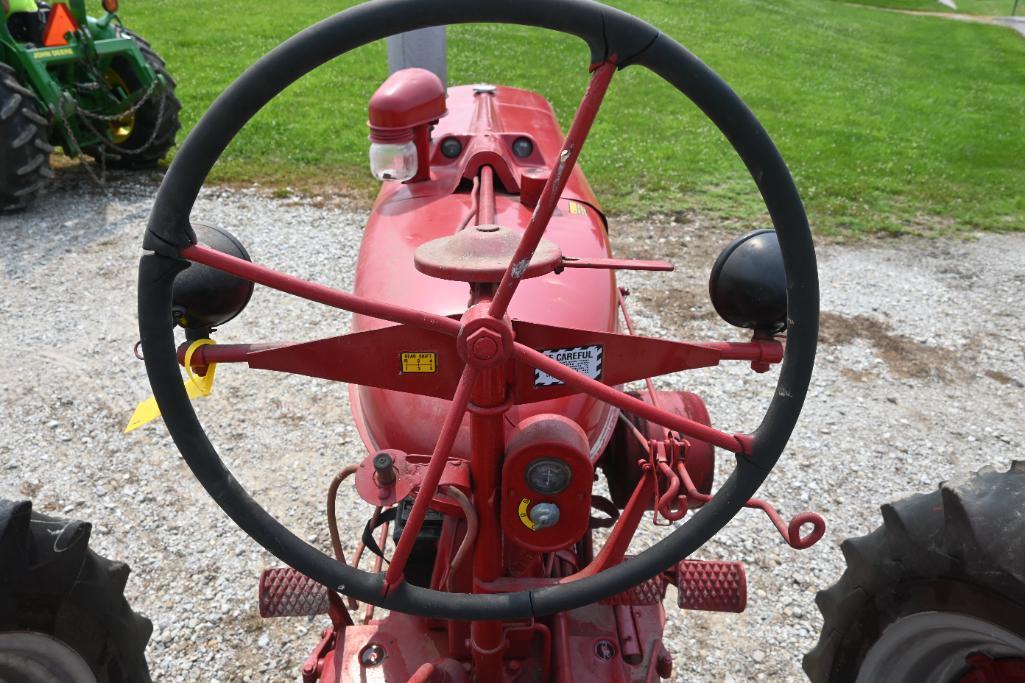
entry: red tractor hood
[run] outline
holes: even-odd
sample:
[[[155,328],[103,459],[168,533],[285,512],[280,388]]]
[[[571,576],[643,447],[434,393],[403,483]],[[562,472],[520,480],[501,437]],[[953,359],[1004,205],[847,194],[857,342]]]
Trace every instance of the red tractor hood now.
[[[414,251],[427,241],[454,234],[472,208],[471,180],[482,165],[492,166],[495,177],[495,224],[523,231],[533,210],[522,202],[519,192],[524,174],[540,167],[551,168],[564,139],[550,104],[538,94],[516,88],[460,86],[448,89],[448,114],[432,131],[431,180],[406,184],[393,181],[384,182],[366,228],[358,260],[354,291],[357,295],[443,315],[459,316],[466,310],[470,296],[469,284],[428,277],[414,268]],[[508,311],[512,319],[569,328],[618,331],[615,275],[609,270],[570,269],[523,281]],[[362,386],[350,387],[354,415],[361,435],[371,452],[388,447],[422,455],[432,453],[449,402],[445,400]],[[576,167],[544,236],[558,245],[565,256],[606,258],[610,253],[604,217],[583,174]],[[507,414],[507,431],[524,419],[539,413],[557,413],[578,422],[590,439],[592,457],[597,457],[610,436],[617,414],[604,404],[582,395],[513,407]],[[469,417],[465,419],[451,457],[469,458]],[[455,136],[464,144],[462,157],[452,160],[441,154],[441,141]],[[353,331],[367,331],[390,325],[380,320],[357,315],[353,320]],[[512,142],[522,135],[533,141],[533,153],[523,159],[512,152]]]

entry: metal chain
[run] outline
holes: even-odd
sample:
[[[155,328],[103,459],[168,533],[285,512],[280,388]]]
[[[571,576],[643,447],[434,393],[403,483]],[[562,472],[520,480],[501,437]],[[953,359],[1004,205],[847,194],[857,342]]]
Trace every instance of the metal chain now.
[[[146,93],[132,106],[120,113],[115,115],[104,115],[92,112],[79,108],[78,113],[91,119],[110,122],[119,120],[135,113],[148,101],[159,83],[159,78],[156,78],[147,89]]]
[[[106,173],[106,154],[105,149],[101,146],[101,171],[99,176],[94,172],[89,164],[84,161],[80,165],[85,169],[92,180],[102,187],[105,185]],[[72,144],[76,153],[82,157],[82,149],[74,134],[68,117],[64,115],[60,109],[57,109],[56,118],[62,123],[66,133]]]
[[[160,123],[163,117],[167,100],[166,90],[160,100],[154,127],[150,136],[144,144],[134,149],[129,149],[121,147],[109,140],[93,125],[89,119],[93,119],[106,122],[118,121],[137,112],[151,97],[159,81],[154,80],[143,97],[136,104],[117,115],[106,116],[89,112],[83,109],[75,101],[74,106],[76,113],[82,115],[83,123],[101,140],[101,148],[106,148],[122,154],[139,154],[150,148],[155,142],[160,129]]]
[[[98,184],[103,185],[106,179],[106,161],[108,149],[123,154],[139,154],[148,149],[155,143],[165,111],[167,98],[166,92],[161,96],[153,130],[150,136],[144,144],[134,149],[123,148],[112,142],[92,124],[91,119],[107,122],[118,121],[135,113],[150,100],[160,80],[156,78],[150,85],[144,95],[131,107],[116,115],[100,115],[83,109],[74,98],[62,92],[62,103],[65,97],[70,98],[74,114],[80,115],[82,123],[100,140],[100,175],[96,174],[86,162],[82,164],[92,179]],[[69,117],[63,113],[63,107],[58,107],[57,115],[74,147],[75,152],[81,156],[83,150],[73,132]]]

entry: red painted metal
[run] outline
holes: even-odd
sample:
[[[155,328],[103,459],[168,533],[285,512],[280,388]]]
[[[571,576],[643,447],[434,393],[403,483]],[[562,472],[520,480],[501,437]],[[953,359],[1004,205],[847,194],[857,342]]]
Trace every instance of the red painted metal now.
[[[259,582],[259,615],[264,618],[283,617],[312,616],[327,614],[329,610],[328,589],[290,567],[265,569],[261,574]]]
[[[468,359],[446,332],[399,325],[309,342],[209,345],[198,348],[192,356],[194,370],[202,371],[211,363],[247,362],[251,368],[292,373],[426,396],[451,398],[459,377],[460,358]],[[689,369],[713,366],[724,360],[753,360],[775,364],[782,358],[782,345],[776,340],[760,340],[747,343],[715,342],[691,343],[557,327],[517,321],[512,323],[513,332],[520,342],[538,351],[594,346],[602,347],[603,363],[599,382],[612,386]],[[522,363],[509,370],[515,373],[514,404],[522,404],[546,401],[573,395],[578,390],[566,384],[537,386],[533,378],[534,368]],[[426,372],[405,370],[403,357],[409,353],[432,354],[432,370]],[[491,356],[477,360],[488,365],[503,361],[509,354],[499,354],[497,346]],[[179,347],[179,362],[183,362],[188,343]],[[503,324],[495,324],[496,333],[505,337]],[[474,332],[463,326],[457,336]],[[511,353],[512,335],[504,342]],[[495,320],[488,316],[478,319],[483,322]]]
[[[473,228],[460,231],[452,235],[435,239],[420,246],[415,252],[414,259],[417,270],[432,277],[470,283],[494,283],[500,279],[514,254],[521,239],[521,231],[490,224],[480,224]],[[559,246],[546,240],[541,240],[531,259],[520,274],[520,278],[533,278],[552,272],[563,266],[563,257]],[[481,204],[481,214],[485,217],[488,199],[482,191]],[[481,188],[487,187],[486,181]]]
[[[332,628],[326,629],[322,632],[320,641],[304,662],[301,672],[303,683],[314,683],[319,680],[323,669],[324,662],[335,642],[336,638],[336,631]]]
[[[661,604],[665,596],[668,583],[664,576],[656,576],[621,593],[601,601],[602,604],[621,606],[621,605],[632,606]]]
[[[753,498],[746,503],[746,507],[761,509],[767,515],[782,537],[790,546],[796,549],[805,549],[815,544],[825,534],[825,521],[819,514],[812,512],[804,512],[794,516],[788,525],[771,504],[761,499]],[[677,466],[677,472],[684,487],[685,495],[689,498],[703,503],[711,499],[709,495],[698,492],[694,486],[685,467]],[[809,525],[813,528],[805,535],[801,536],[802,528]]]
[[[538,167],[525,169],[521,175],[520,181],[521,185],[521,201],[523,205],[531,209],[535,208],[549,179],[549,171],[545,168]]]
[[[495,223],[496,209],[496,205],[494,183],[494,171],[492,166],[483,166],[480,170],[480,194],[477,225],[482,226],[490,226]],[[489,278],[488,282],[494,281]],[[508,261],[507,262],[501,265],[507,265]]]
[[[599,258],[582,258],[564,257],[560,268],[595,269],[628,270],[651,271],[673,271],[675,266],[669,262],[652,260],[646,260]]]
[[[663,649],[661,640],[665,622],[665,614],[661,605],[630,607],[624,617],[629,619],[628,629],[622,629],[616,615],[618,609],[623,614],[623,607],[600,605],[594,605],[555,616],[554,636],[556,645],[556,680],[560,683],[593,683],[597,681],[619,683],[652,683],[659,680],[658,661]],[[628,653],[624,656],[624,636],[629,638]]]
[[[538,358],[535,354],[579,347],[600,347],[602,358],[600,375],[593,380],[614,387],[630,382],[680,371],[713,366],[724,360],[748,360],[755,358],[778,363],[782,356],[782,345],[775,340],[745,343],[711,342],[694,343],[670,341],[645,337],[576,329],[515,320],[513,324],[518,346],[530,347],[530,359]],[[577,393],[582,390],[579,386],[563,379],[563,384],[538,386],[534,379],[534,369],[540,369],[553,376],[558,375],[545,369],[556,361],[546,357],[545,368],[534,365],[527,355],[516,354],[519,366],[515,388],[515,404],[521,404],[553,399]],[[581,381],[588,379],[580,374]]]
[[[977,652],[968,655],[965,661],[969,668],[955,683],[1025,683],[1025,658],[1017,657],[994,658],[982,652]]]
[[[611,59],[594,70],[591,81],[564,142],[562,148],[524,234],[522,240],[509,264],[491,304],[490,313],[493,317],[500,318],[504,316],[521,279],[537,248],[567,184],[570,172],[574,166],[616,69],[615,59]]]
[[[603,570],[622,562],[638,526],[648,506],[654,488],[652,476],[644,476],[638,484],[608,539],[592,562],[568,578],[570,580],[592,576]]]
[[[714,475],[714,448],[710,443],[696,439],[687,439],[684,462],[691,478],[700,492],[711,493]],[[710,424],[708,413],[703,401],[694,393],[682,391],[656,392],[657,404],[652,403],[675,414],[687,417],[703,424]],[[648,422],[647,441],[638,445],[648,452],[650,440],[668,438],[664,428]],[[688,500],[689,506],[698,507],[703,503]],[[641,396],[641,401],[652,402],[649,396]],[[641,448],[631,452],[642,457]]]
[[[529,550],[539,552],[551,552],[565,548],[580,540],[588,529],[591,507],[590,500],[594,474],[594,468],[588,456],[588,443],[583,430],[573,421],[558,415],[539,415],[529,418],[520,424],[505,449],[505,458],[501,475],[501,490],[502,530],[509,541]],[[555,459],[568,466],[570,474],[569,481],[565,489],[553,494],[545,494],[532,490],[527,483],[527,470],[531,463],[540,458]],[[560,509],[559,524],[543,529],[535,529],[528,517],[530,509],[539,504],[554,504]]]
[[[385,587],[386,591],[403,580],[405,565],[426,515],[427,510],[433,499],[458,432],[458,427],[466,410],[477,373],[475,368],[467,366],[463,371],[447,416],[443,424],[438,441],[421,481],[419,491],[394,552],[385,577]]]
[[[384,81],[369,101],[369,117],[370,137],[374,142],[385,143],[407,142],[414,140],[413,129],[437,122],[446,114],[446,90],[440,79],[430,71],[419,68],[410,68],[397,71]]]
[[[265,286],[325,305],[399,324],[406,324],[424,329],[441,331],[454,335],[459,331],[459,323],[449,318],[424,311],[369,299],[304,280],[224,253],[196,243],[181,250],[180,254],[182,258],[209,266]]]
[[[357,267],[354,294],[444,316],[457,316],[466,310],[469,292],[465,283],[443,281],[423,275],[413,267],[413,253],[422,244],[439,237],[451,236],[473,208],[474,194],[456,191],[474,153],[468,139],[490,138],[504,170],[514,177],[557,158],[563,141],[551,106],[535,93],[499,86],[493,94],[479,93],[469,86],[449,89],[449,113],[434,130],[433,180],[416,184],[384,183],[365,232]],[[535,278],[522,283],[523,294],[510,306],[510,318],[582,329],[616,331],[614,280],[611,273],[598,270],[577,270]],[[359,386],[349,389],[357,425],[369,449],[394,448],[413,453],[428,453],[434,446],[448,402],[369,386]],[[608,239],[597,201],[579,170],[574,168],[545,237],[578,257],[608,257]],[[608,441],[616,412],[588,396],[579,394],[510,409],[505,427],[507,437],[516,423],[536,413],[558,413],[576,420],[587,433],[595,459]],[[509,191],[504,171],[494,173],[500,191],[495,193],[495,223],[520,231],[528,224],[532,211]],[[457,159],[445,159],[437,149],[450,136],[464,141],[464,153]],[[452,455],[470,459],[469,420],[464,421]],[[533,156],[521,159],[511,153],[512,140],[525,136],[533,141]],[[387,324],[367,316],[355,315],[352,323],[356,332],[377,329]]]
[[[745,611],[747,598],[746,574],[742,563],[714,561],[684,560],[676,565],[670,577],[678,589],[678,604],[681,609],[739,613]]]
[[[523,363],[557,378],[570,387],[593,396],[624,411],[638,415],[656,423],[675,430],[685,435],[697,438],[741,455],[750,453],[752,442],[750,436],[741,434],[731,435],[691,420],[654,407],[604,384],[576,372],[538,352],[520,343],[515,343],[515,357]]]
[[[472,307],[463,318],[466,332],[458,338],[467,344],[467,362],[481,367],[479,381],[472,394],[471,425],[471,465],[474,483],[473,501],[477,512],[480,529],[473,559],[473,592],[482,592],[478,582],[494,580],[503,573],[502,535],[499,507],[501,484],[501,466],[506,444],[505,415],[508,376],[503,364],[497,364],[470,353],[473,337],[485,330],[501,335],[497,355],[508,358],[513,342],[511,323],[508,319],[501,320],[501,327],[496,327],[498,320],[487,315],[487,300]],[[480,680],[498,680],[502,677],[505,640],[501,622],[477,622],[470,624],[469,644],[475,676]]]
[[[392,482],[382,483],[376,474],[372,462],[377,453],[369,455],[359,465],[356,471],[355,488],[362,499],[372,506],[389,507],[395,505],[406,497],[417,494],[433,457],[424,455],[411,455],[395,450],[378,451],[393,457],[395,478]],[[469,466],[466,461],[455,459],[446,459],[437,486],[454,488],[466,495],[471,491]],[[462,511],[458,501],[448,495],[437,493],[430,502],[432,508],[450,515],[459,515]]]

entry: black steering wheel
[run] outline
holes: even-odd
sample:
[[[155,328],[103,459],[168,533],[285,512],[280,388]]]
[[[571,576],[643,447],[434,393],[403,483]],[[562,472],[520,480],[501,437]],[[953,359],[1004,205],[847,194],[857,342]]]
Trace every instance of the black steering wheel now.
[[[182,146],[159,189],[144,240],[139,276],[139,323],[147,373],[168,429],[188,466],[221,508],[250,536],[285,563],[338,592],[390,610],[448,619],[509,620],[537,617],[584,606],[626,590],[661,573],[696,550],[723,527],[755,493],[783,451],[802,408],[814,362],[818,323],[818,285],[814,247],[803,205],[783,159],[754,115],[726,83],[691,53],[647,23],[625,13],[588,0],[378,0],[346,10],[292,37],[252,66],[216,100]],[[501,594],[445,593],[402,583],[385,592],[383,578],[343,564],[303,542],[257,504],[226,468],[200,424],[183,387],[176,352],[171,308],[173,280],[189,263],[180,253],[196,242],[189,215],[206,176],[229,143],[252,116],[299,77],[346,52],[391,35],[428,27],[464,23],[509,23],[540,27],[574,35],[588,43],[593,66],[613,61],[618,69],[634,65],[649,68],[693,101],[724,134],[748,168],[763,197],[778,236],[785,267],[788,297],[787,343],[776,389],[764,418],[737,457],[735,470],[713,498],[667,537],[630,560],[586,578],[536,590]]]

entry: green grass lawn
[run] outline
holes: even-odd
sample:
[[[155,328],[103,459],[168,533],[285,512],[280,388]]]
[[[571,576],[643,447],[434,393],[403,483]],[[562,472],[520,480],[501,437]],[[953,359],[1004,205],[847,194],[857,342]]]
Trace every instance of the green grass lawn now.
[[[957,9],[953,10],[935,0],[842,0],[863,4],[898,9],[944,12],[957,12],[969,14],[992,16],[1009,16],[1014,6],[1014,0],[954,0]],[[1025,13],[1025,3],[1019,2],[1018,14]]]
[[[740,93],[770,131],[791,168],[819,233],[956,231],[967,229],[1025,230],[1025,40],[1005,29],[879,12],[818,0],[623,0],[613,3],[657,25],[702,57]],[[632,67],[617,75],[581,162],[607,209],[633,214],[691,208],[756,224],[766,220],[753,183],[723,138],[690,103],[649,73]],[[306,77],[256,117],[227,152],[212,177],[221,181],[259,181],[273,187],[336,187],[368,193],[372,187],[366,167],[366,101],[386,75],[385,46],[381,43],[367,46]],[[178,79],[187,131],[219,93],[256,58],[296,31],[351,3],[323,0],[289,3],[284,13],[267,0],[133,0],[123,3],[123,20],[152,41]],[[570,119],[586,82],[587,50],[578,40],[520,26],[452,27],[449,34],[450,80],[454,83],[489,81],[537,89],[551,99],[564,124]]]

